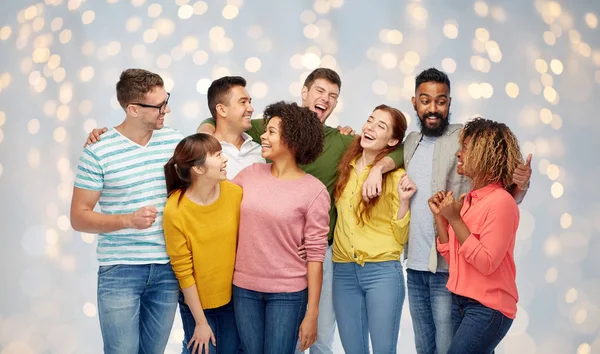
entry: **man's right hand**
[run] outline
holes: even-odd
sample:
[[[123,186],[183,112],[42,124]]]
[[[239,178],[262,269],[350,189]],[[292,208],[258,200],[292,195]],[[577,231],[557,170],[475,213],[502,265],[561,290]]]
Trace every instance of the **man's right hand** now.
[[[85,144],[84,143],[84,148],[87,146],[97,142],[101,139],[100,135],[104,133],[108,130],[107,126],[102,128],[96,128],[92,130],[89,134]]]
[[[153,206],[144,206],[139,209],[133,213],[128,215],[126,226],[128,228],[132,228],[140,230],[149,228],[155,221],[158,213],[157,209]]]

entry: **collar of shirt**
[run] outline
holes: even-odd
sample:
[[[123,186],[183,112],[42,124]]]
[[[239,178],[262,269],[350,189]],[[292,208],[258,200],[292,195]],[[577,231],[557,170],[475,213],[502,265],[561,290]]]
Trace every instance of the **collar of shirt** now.
[[[461,216],[465,214],[469,207],[475,205],[479,201],[480,201],[495,190],[502,188],[501,184],[497,183],[491,183],[481,188],[476,190],[472,190],[466,195],[463,207],[461,211]]]
[[[242,142],[242,147],[250,141],[252,141],[253,140],[251,136],[244,132],[243,131],[242,135],[241,135],[244,140],[243,144]],[[221,145],[236,146],[233,144],[229,143],[225,141],[220,141]]]

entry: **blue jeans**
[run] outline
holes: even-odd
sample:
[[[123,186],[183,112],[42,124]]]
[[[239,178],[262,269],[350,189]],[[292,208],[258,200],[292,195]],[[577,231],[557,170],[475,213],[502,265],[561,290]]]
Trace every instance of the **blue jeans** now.
[[[298,292],[284,293],[263,293],[241,288],[233,285],[233,299],[235,311],[235,317],[242,346],[245,353],[252,354],[293,354],[297,346],[299,328],[306,312],[308,297],[308,288]]]
[[[450,354],[475,353],[486,354],[493,353],[495,348],[505,336],[512,324],[513,320],[505,316],[501,312],[487,307],[475,300],[469,298],[453,294],[452,319],[455,334],[452,343],[448,352]]]
[[[449,277],[449,273],[440,271],[433,273],[426,271],[419,271],[407,269],[407,286],[409,302],[409,307],[413,324],[416,349],[418,354],[446,354],[453,337],[452,315],[452,294],[447,290],[446,285]]]
[[[98,309],[100,324],[104,345],[104,354],[125,354],[138,353],[142,354],[159,353],[164,353],[173,323],[179,292],[179,285],[170,263],[164,264],[130,265],[122,264],[99,267],[98,276]]]
[[[323,276],[321,294],[319,304],[318,327],[318,334],[317,339],[306,353],[313,354],[333,354],[333,345],[335,334],[336,318],[333,306],[333,298],[332,294],[333,276],[332,247],[328,245],[323,265]],[[296,349],[296,354],[303,353]]]
[[[209,343],[209,354],[239,354],[240,343],[234,315],[233,303],[229,302],[228,304],[214,309],[204,309],[204,313],[210,327],[215,337],[216,343],[216,347]],[[192,337],[195,329],[196,323],[190,308],[185,304],[183,292],[179,298],[179,304],[181,317],[184,330],[184,339],[183,343],[182,354],[191,353],[191,350],[186,347]]]
[[[350,354],[369,354],[369,333],[374,354],[396,353],[400,324],[401,312],[405,296],[404,279],[401,263],[397,261],[365,263],[364,267],[354,263],[334,263],[333,286],[333,302],[337,320],[340,337],[345,353]]]

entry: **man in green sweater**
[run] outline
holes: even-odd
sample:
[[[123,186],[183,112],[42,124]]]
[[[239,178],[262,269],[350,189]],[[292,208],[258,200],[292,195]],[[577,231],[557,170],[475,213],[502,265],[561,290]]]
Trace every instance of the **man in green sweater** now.
[[[327,119],[336,107],[341,87],[341,80],[338,74],[333,70],[325,68],[317,68],[305,80],[301,93],[302,99],[302,106],[308,108],[315,113],[324,126],[325,138],[323,151],[316,161],[310,164],[301,166],[303,170],[317,178],[326,186],[331,197],[330,222],[330,227],[328,236],[329,244],[323,266],[323,282],[319,306],[318,333],[317,341],[310,347],[310,354],[333,354],[332,347],[336,322],[332,299],[333,268],[331,247],[337,214],[332,193],[337,177],[337,168],[342,157],[354,137],[343,134],[337,129],[325,125]],[[382,175],[403,165],[403,149],[399,148],[384,158],[372,168],[368,177],[363,186],[363,198],[368,199],[375,197],[381,192]],[[264,120],[255,118],[251,123],[251,127],[247,132],[256,142],[260,143],[260,136],[264,131]],[[198,128],[198,132],[213,134],[215,130],[215,120],[210,118],[203,121]]]

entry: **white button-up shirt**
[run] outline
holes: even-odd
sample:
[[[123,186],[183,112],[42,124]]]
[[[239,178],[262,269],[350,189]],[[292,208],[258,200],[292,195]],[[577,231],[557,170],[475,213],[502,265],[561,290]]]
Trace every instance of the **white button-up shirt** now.
[[[222,152],[228,158],[227,167],[227,178],[230,180],[234,178],[240,171],[246,167],[258,162],[265,163],[265,159],[261,155],[261,145],[253,141],[251,137],[246,133],[241,133],[244,141],[239,150],[235,145],[222,141],[221,140]]]

